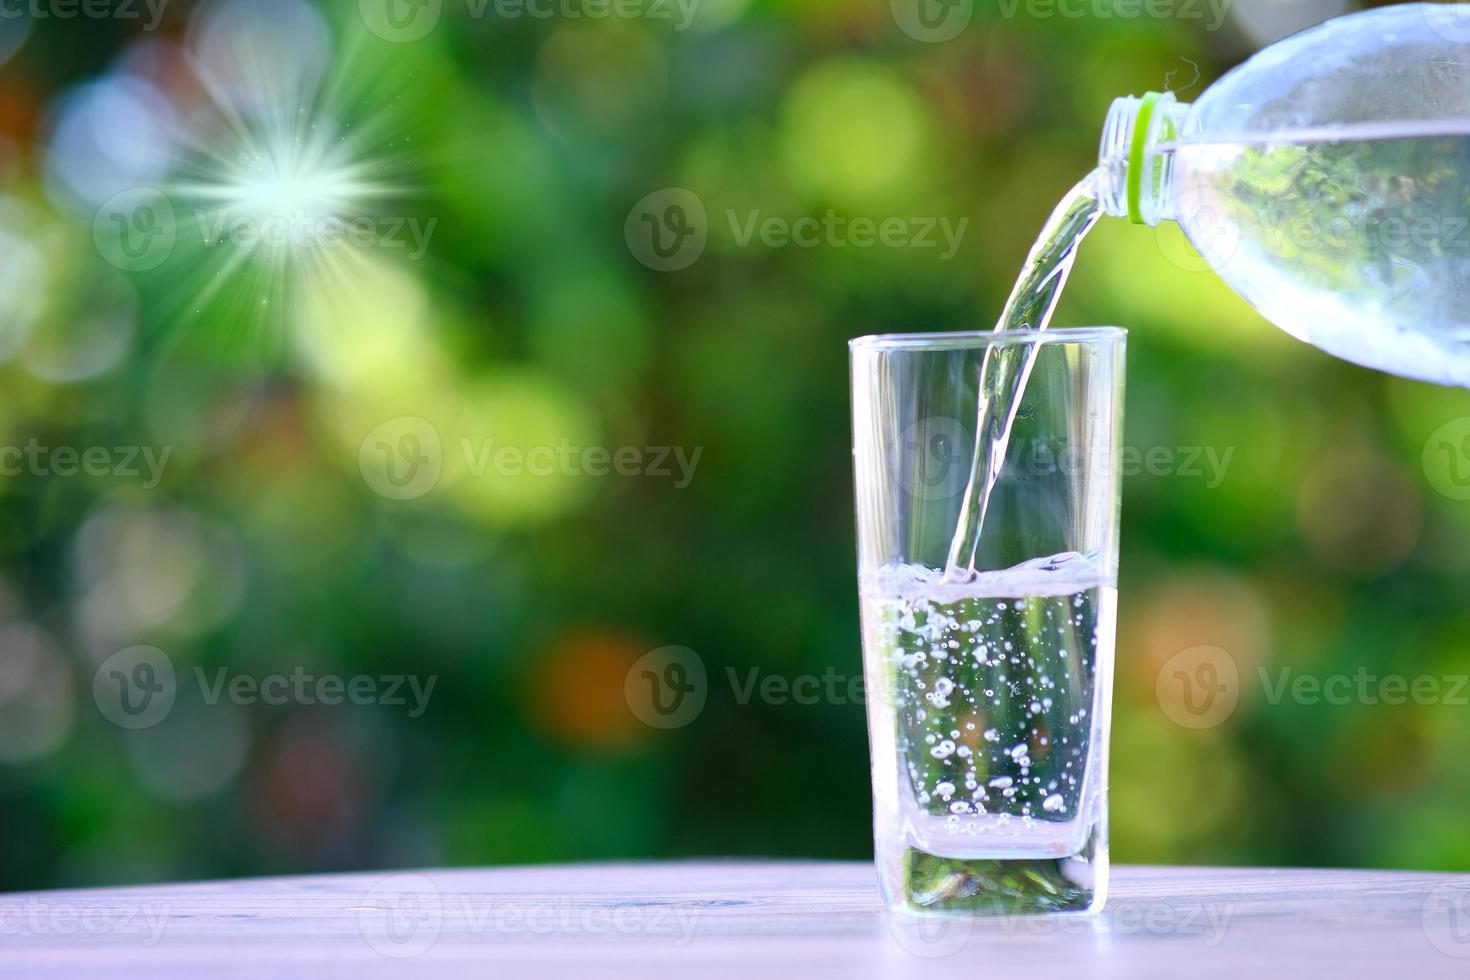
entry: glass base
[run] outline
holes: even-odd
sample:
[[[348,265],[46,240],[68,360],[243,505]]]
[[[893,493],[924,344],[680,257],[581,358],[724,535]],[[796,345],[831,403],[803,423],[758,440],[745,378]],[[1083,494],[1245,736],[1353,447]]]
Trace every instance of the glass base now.
[[[1082,855],[1059,857],[957,858],[937,856],[909,846],[902,855],[900,888],[889,892],[892,909],[912,914],[1017,915],[1099,911],[1105,898],[1106,868]]]

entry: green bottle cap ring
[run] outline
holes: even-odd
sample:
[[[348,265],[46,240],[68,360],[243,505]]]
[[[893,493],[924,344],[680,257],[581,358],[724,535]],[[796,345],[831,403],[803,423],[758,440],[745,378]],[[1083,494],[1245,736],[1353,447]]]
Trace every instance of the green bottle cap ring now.
[[[1141,198],[1145,151],[1152,116],[1156,107],[1164,97],[1164,92],[1147,92],[1142,96],[1132,135],[1126,184],[1127,208],[1129,220],[1136,224],[1147,224],[1141,213]]]

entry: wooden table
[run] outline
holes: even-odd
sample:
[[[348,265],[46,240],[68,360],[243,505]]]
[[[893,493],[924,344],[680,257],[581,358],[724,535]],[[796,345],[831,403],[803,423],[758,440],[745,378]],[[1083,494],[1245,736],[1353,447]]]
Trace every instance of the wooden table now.
[[[0,895],[0,977],[262,976],[419,977],[818,977],[919,976],[960,980],[1053,977],[1267,978],[1379,978],[1470,977],[1470,876],[1393,872],[1123,867],[1116,869],[1107,910],[1093,917],[922,920],[917,930],[880,913],[871,866],[861,863],[731,861],[526,867],[255,879],[144,887]]]

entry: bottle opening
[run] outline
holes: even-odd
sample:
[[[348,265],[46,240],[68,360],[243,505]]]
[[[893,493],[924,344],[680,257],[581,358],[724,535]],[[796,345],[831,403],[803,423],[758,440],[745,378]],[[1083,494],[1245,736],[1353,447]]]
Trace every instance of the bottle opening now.
[[[1135,223],[1153,225],[1171,215],[1172,150],[1160,146],[1178,135],[1186,104],[1178,103],[1172,92],[1150,92],[1141,97],[1122,97],[1114,100],[1104,125],[1099,147],[1098,186],[1099,200],[1105,212],[1114,216],[1125,216]]]

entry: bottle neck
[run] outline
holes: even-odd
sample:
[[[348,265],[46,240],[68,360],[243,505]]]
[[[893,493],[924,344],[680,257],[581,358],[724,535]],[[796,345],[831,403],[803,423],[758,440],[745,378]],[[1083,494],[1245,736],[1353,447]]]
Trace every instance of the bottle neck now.
[[[1099,146],[1098,177],[1098,196],[1104,213],[1152,226],[1175,217],[1173,188],[1174,140],[1182,131],[1189,104],[1177,102],[1171,92],[1116,98],[1108,112]]]

